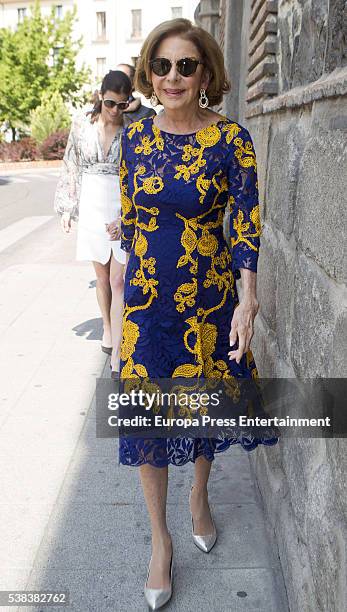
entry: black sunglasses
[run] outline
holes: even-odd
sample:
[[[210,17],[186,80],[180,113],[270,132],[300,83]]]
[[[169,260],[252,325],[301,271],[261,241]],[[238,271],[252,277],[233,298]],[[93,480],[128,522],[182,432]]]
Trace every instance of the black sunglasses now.
[[[197,68],[199,64],[203,64],[202,62],[194,58],[185,57],[187,58],[182,58],[174,62],[166,58],[156,58],[150,61],[149,64],[153,72],[158,76],[163,76],[167,75],[170,71],[173,63],[175,63],[179,74],[185,77],[188,77],[195,73]]]
[[[111,109],[115,107],[116,105],[119,110],[125,110],[129,105],[129,101],[125,101],[117,102],[113,100],[109,99],[104,99],[103,102],[106,107]]]

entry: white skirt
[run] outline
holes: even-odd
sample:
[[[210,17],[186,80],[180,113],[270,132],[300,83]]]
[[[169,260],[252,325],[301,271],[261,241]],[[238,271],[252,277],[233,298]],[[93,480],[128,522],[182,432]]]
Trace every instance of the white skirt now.
[[[115,220],[121,215],[119,176],[107,174],[93,174],[83,173],[81,185],[79,208],[79,217],[77,231],[77,241],[76,260],[81,260],[93,261],[105,264],[110,260],[111,253],[120,264],[125,264],[125,252],[121,250],[120,240],[110,240],[106,229],[105,224]]]

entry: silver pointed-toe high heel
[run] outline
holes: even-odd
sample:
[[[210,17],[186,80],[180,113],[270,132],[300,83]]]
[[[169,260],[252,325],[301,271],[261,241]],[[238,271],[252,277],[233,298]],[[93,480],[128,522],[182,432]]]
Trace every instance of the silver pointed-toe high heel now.
[[[208,554],[215,544],[217,539],[217,533],[215,525],[213,519],[211,512],[211,517],[213,525],[213,531],[211,534],[203,535],[198,535],[194,534],[194,528],[193,517],[190,509],[191,516],[192,530],[192,534],[193,540],[196,546],[202,551]],[[190,505],[193,486],[191,488],[189,498],[189,505]]]
[[[147,585],[150,569],[150,563],[149,565],[145,584],[144,591],[145,598],[150,610],[158,610],[164,606],[171,598],[172,594],[173,574],[173,552],[172,554],[170,564],[170,587],[168,590],[151,588],[147,587]]]

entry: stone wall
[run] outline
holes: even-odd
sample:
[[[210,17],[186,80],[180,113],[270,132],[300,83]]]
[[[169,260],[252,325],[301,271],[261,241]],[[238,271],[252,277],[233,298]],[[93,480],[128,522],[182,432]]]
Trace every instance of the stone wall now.
[[[225,25],[228,35],[224,39],[227,65],[237,72],[230,75],[237,88],[225,101],[225,113],[247,127],[252,135],[257,155],[261,214],[263,225],[258,273],[258,292],[260,310],[256,318],[252,347],[260,375],[266,377],[347,377],[347,299],[346,276],[347,214],[347,3],[342,0],[283,0],[278,2],[275,20],[272,12],[271,22],[277,24],[276,53],[278,92],[274,95],[264,93],[249,101],[249,64],[241,60],[250,56],[249,50],[252,13],[263,10],[266,3],[274,11],[274,3],[263,0],[245,0],[241,7],[238,2],[227,3]],[[347,504],[347,442],[342,439],[285,439],[273,448],[260,448],[250,456],[269,521],[275,531],[291,612],[339,612],[347,608],[346,584]]]
[[[314,102],[252,118],[248,126],[254,139],[263,182],[263,214],[264,230],[259,260],[258,289],[260,312],[256,320],[253,348],[260,375],[267,377],[346,377],[347,351],[346,320],[347,316],[346,261],[346,227],[347,159],[346,132],[336,127],[345,111],[346,97],[324,98]],[[275,449],[261,449],[252,455],[251,459],[270,520],[275,530],[292,611],[337,611],[346,608],[347,481],[347,445],[345,440],[285,440]]]

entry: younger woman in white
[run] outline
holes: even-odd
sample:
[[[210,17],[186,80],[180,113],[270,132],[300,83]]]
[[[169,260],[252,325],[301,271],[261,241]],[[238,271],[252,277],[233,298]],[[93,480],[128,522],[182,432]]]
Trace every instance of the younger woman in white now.
[[[123,266],[125,262],[125,255],[120,246],[120,205],[119,172],[120,140],[123,127],[123,113],[128,107],[128,99],[131,93],[131,81],[122,71],[110,71],[104,78],[101,86],[100,99],[89,114],[78,116],[74,119],[63,160],[63,167],[56,191],[54,208],[61,216],[62,230],[68,234],[71,230],[71,220],[78,221],[76,260],[92,260],[97,278],[96,287],[97,298],[103,320],[102,351],[112,354],[111,363],[113,371],[118,370],[119,352],[123,298]]]

